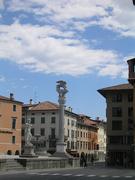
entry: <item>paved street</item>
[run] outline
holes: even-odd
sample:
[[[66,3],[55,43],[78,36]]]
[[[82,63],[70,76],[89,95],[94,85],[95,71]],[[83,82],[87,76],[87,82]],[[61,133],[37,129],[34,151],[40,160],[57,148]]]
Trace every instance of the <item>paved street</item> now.
[[[70,180],[84,180],[82,179],[91,180],[104,180],[117,179],[121,180],[126,179],[135,179],[135,171],[130,169],[117,169],[109,168],[93,167],[89,167],[87,168],[70,169],[54,170],[37,170],[33,171],[17,172],[13,172],[1,173],[0,176],[0,180],[22,180],[61,180],[65,179]]]

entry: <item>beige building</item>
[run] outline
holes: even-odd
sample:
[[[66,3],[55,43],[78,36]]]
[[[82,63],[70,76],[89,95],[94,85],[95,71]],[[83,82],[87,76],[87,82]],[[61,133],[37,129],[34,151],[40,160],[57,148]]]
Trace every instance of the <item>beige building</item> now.
[[[106,154],[106,122],[102,120],[101,121],[98,117],[94,122],[96,122],[98,129],[98,134],[97,132],[98,136],[98,148],[96,149],[98,149],[97,153],[98,155],[98,159],[101,161],[105,160]]]
[[[32,142],[35,146],[35,150],[38,149],[43,150],[41,149],[46,149],[48,152],[53,153],[56,151],[56,143],[58,139],[59,133],[59,105],[48,101],[44,102],[41,102],[37,104],[32,104],[32,100],[29,104],[23,106],[22,122],[23,126],[22,133],[23,138],[22,139],[22,146],[24,146],[24,126],[25,122],[29,119],[31,119],[32,128],[31,130],[33,137]],[[64,117],[65,119],[64,130],[65,138],[65,142],[67,142],[67,151],[73,155],[76,151],[76,124],[78,115],[72,112],[71,108],[65,108],[65,113]]]
[[[24,127],[25,122],[29,119],[31,119],[31,121],[32,127],[31,132],[33,136],[32,141],[35,147],[35,151],[39,150],[45,150],[53,154],[56,150],[56,143],[58,139],[59,131],[59,105],[48,101],[44,102],[41,102],[37,104],[32,104],[32,100],[29,104],[23,106],[22,122],[23,126],[22,133],[22,146],[24,146],[24,132],[25,125]],[[65,107],[65,111],[64,115],[65,121],[64,126],[65,142],[67,143],[67,147],[66,148],[67,152],[74,156],[78,156],[83,152],[88,155],[93,154],[97,151],[97,144],[98,142],[97,137],[97,133],[98,129],[96,125],[97,124],[92,121],[91,121],[89,117],[83,116],[81,116],[73,112],[71,107]]]
[[[91,118],[85,115],[80,115],[77,123],[77,149],[80,156],[82,152],[84,152],[88,158],[89,160],[89,158],[92,154],[95,155],[97,154],[98,136],[97,134],[98,130],[96,123],[90,119]]]
[[[21,126],[22,108],[22,103],[14,99],[13,94],[10,94],[10,95],[9,99],[8,97],[0,96],[0,154],[20,154],[21,150]]]
[[[104,88],[97,91],[106,98],[107,108],[106,107],[107,125],[107,157],[108,164],[115,165],[124,165],[125,159],[128,165],[132,163],[133,156],[133,145],[132,147],[133,141],[133,125],[134,127],[133,120],[133,86],[130,84],[120,84],[120,85]]]
[[[71,107],[69,107],[65,109],[65,127],[64,125],[65,130],[65,134],[67,145],[67,152],[72,155],[75,156],[77,156],[78,152],[77,147],[77,121],[79,116],[77,114],[73,112]]]

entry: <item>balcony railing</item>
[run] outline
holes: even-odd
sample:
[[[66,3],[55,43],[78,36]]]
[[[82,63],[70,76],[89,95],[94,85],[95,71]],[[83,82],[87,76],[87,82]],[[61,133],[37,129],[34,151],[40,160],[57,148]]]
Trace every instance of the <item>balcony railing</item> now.
[[[49,140],[56,140],[56,136],[54,135],[49,135]]]

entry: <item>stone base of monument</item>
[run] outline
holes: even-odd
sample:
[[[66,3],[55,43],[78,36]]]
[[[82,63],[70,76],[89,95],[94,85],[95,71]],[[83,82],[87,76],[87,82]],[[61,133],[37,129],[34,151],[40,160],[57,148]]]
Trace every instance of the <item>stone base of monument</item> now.
[[[21,156],[20,154],[20,157],[23,157],[34,158],[39,156],[34,153],[34,148],[32,144],[30,145],[25,145],[24,148],[24,152]]]
[[[58,142],[56,148],[56,152],[51,156],[55,157],[66,158],[70,159],[73,158],[71,155],[66,152],[66,143],[60,142]]]
[[[36,155],[40,156],[44,156],[49,157],[52,155],[45,150],[47,149],[41,148],[37,148],[39,149],[35,150]]]

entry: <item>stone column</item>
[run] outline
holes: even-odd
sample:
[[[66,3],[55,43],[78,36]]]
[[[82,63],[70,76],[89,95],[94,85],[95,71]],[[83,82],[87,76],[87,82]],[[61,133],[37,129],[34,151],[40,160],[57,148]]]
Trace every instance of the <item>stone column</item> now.
[[[65,96],[68,91],[66,86],[66,82],[61,80],[62,81],[57,81],[57,84],[56,89],[59,95],[59,100],[58,98],[59,106],[59,135],[58,140],[56,146],[56,154],[55,152],[54,156],[61,157],[67,157],[69,156],[69,157],[71,156],[66,153],[66,143],[64,141],[64,125],[65,121],[64,116],[64,110],[66,99],[66,97]]]

